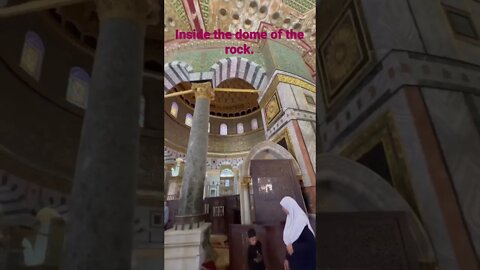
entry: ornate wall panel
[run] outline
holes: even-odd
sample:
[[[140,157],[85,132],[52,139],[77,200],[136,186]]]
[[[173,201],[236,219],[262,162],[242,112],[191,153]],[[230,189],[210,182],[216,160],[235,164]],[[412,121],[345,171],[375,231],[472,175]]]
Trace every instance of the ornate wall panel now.
[[[373,56],[370,52],[370,46],[369,37],[361,17],[360,8],[357,1],[350,1],[342,13],[328,31],[328,33],[322,41],[318,50],[318,55],[319,67],[321,74],[320,78],[322,83],[323,93],[327,109],[330,109],[340,99],[348,94],[347,86],[359,76],[361,71],[365,70],[368,65],[373,62]]]
[[[282,112],[282,108],[277,96],[276,92],[269,100],[266,105],[265,109],[265,113],[267,126],[269,126],[274,123],[275,120],[280,116]]]

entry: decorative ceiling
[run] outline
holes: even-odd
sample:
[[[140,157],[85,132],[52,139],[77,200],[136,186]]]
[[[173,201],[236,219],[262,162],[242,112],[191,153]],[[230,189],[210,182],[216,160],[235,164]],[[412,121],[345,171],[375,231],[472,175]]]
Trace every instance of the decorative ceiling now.
[[[311,0],[165,0],[163,33],[160,24],[147,27],[145,46],[145,66],[148,70],[161,73],[163,69],[162,59],[164,52],[168,54],[176,50],[184,50],[202,48],[218,48],[227,44],[246,43],[242,41],[207,40],[190,42],[174,40],[176,30],[186,31],[199,30],[213,31],[214,29],[235,32],[241,29],[247,31],[273,31],[281,28],[304,32],[306,37],[302,40],[289,40],[283,39],[279,41],[300,53],[315,75],[315,43],[316,39],[315,2]],[[50,10],[50,17],[56,21],[58,26],[72,38],[93,52],[96,48],[98,36],[99,22],[95,5],[93,1]],[[262,45],[260,41],[249,42],[254,49]]]
[[[92,0],[82,3],[63,7],[48,11],[50,16],[63,31],[71,38],[93,52],[96,48],[99,30],[99,20],[95,4]],[[163,57],[164,42],[161,23],[148,26],[146,30],[145,49],[145,65],[151,67],[150,70],[161,72],[163,71],[163,64],[160,59]],[[176,23],[182,27],[188,27],[188,21],[186,17],[178,16]],[[181,2],[177,2],[175,7],[175,0],[168,0],[169,9],[183,9]],[[152,60],[157,62],[152,64]]]
[[[165,0],[165,6],[164,29],[167,54],[179,50],[188,48],[179,44],[184,43],[194,43],[196,48],[220,47],[222,43],[236,43],[232,40],[227,41],[221,40],[193,41],[175,40],[175,33],[177,29],[183,31],[201,30],[213,32],[216,28],[225,31],[235,32],[241,29],[245,31],[273,31],[281,28],[304,32],[306,37],[302,40],[290,40],[282,39],[281,42],[298,51],[309,65],[315,62],[316,22],[314,0]]]
[[[247,115],[255,112],[259,110],[258,97],[258,93],[243,93],[221,92],[215,92],[215,99],[211,102],[210,109],[210,115],[221,117],[238,117]],[[229,79],[219,84],[218,88],[250,89],[254,89],[255,88],[242,79],[235,78]],[[194,108],[195,100],[194,94],[188,94],[179,97],[183,102],[192,109]],[[184,91],[190,89],[190,84],[183,83],[176,86],[173,91]]]

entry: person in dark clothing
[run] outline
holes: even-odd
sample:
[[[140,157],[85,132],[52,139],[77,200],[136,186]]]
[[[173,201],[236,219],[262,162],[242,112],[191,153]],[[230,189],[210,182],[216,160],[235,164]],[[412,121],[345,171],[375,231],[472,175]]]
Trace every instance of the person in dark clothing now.
[[[316,270],[316,244],[314,232],[312,228],[305,212],[304,212],[293,198],[287,196],[282,199],[280,203],[287,216],[286,222],[283,234],[283,239],[286,246],[286,258],[284,264],[284,270]]]
[[[248,270],[266,270],[266,268],[263,259],[262,247],[261,242],[257,240],[256,235],[256,231],[252,228],[248,230],[248,232],[249,244],[247,254]]]

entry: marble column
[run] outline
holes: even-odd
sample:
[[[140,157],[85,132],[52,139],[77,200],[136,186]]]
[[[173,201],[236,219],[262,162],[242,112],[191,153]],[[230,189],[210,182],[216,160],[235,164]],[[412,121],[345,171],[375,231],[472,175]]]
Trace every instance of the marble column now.
[[[234,189],[233,191],[233,195],[235,195],[239,194],[239,185],[236,183],[238,183],[240,179],[239,178],[239,169],[235,167],[233,170],[234,172],[234,180],[233,185]]]
[[[139,165],[139,141],[140,131],[138,123],[140,111],[139,107],[141,94],[145,31],[147,23],[158,22],[150,16],[158,13],[158,8],[152,0],[96,0],[100,21],[98,45],[95,54],[88,105],[84,118],[71,199],[71,206],[68,215],[68,223],[64,260],[62,269],[70,270],[89,269],[101,270],[130,269],[132,252],[132,239],[136,183]]]
[[[252,224],[251,217],[250,193],[250,182],[251,178],[249,177],[243,177],[241,184],[241,195],[243,198],[243,202],[242,207],[243,217],[242,224]]]
[[[200,84],[192,84],[192,90],[194,91],[196,100],[190,133],[187,152],[185,172],[182,179],[182,188],[178,211],[178,215],[176,219],[176,225],[184,225],[188,224],[190,229],[196,224],[204,220],[203,192],[204,188],[204,183],[206,175],[206,168],[208,145],[208,127],[210,107],[210,102],[214,95],[214,90],[209,82]]]

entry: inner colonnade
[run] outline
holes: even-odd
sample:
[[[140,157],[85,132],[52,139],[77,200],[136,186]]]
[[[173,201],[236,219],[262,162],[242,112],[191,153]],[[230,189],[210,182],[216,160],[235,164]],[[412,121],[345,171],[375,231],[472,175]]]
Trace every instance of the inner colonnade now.
[[[311,81],[289,72],[275,71],[271,78],[263,67],[245,58],[236,57],[220,60],[211,68],[212,72],[196,74],[193,67],[184,62],[178,61],[165,64],[165,148],[165,186],[168,211],[168,223],[165,235],[165,267],[175,269],[187,269],[211,260],[219,267],[243,267],[233,266],[232,261],[241,258],[232,251],[246,249],[243,239],[233,239],[231,233],[236,225],[243,229],[240,237],[246,236],[246,230],[257,223],[255,218],[259,213],[256,204],[264,204],[257,196],[255,189],[266,189],[268,193],[269,183],[259,186],[252,182],[251,162],[258,160],[289,160],[293,174],[286,181],[293,184],[300,193],[299,201],[310,214],[312,221],[315,216],[315,169],[313,165],[315,154],[315,105],[307,102],[307,96],[314,100],[315,88]],[[289,183],[270,183],[270,188],[280,196],[290,194],[281,187]],[[177,74],[186,74],[190,78],[212,79],[211,81],[198,83],[186,81]],[[178,132],[189,132],[188,144],[184,142]],[[215,69],[227,69],[231,72],[216,75]],[[185,95],[194,95],[195,106],[188,107],[192,99]],[[204,247],[204,241],[210,241],[213,249]],[[233,94],[238,100],[228,99]],[[166,127],[174,130],[170,135]],[[245,104],[239,106],[232,102]],[[221,128],[226,126],[226,132]]]

